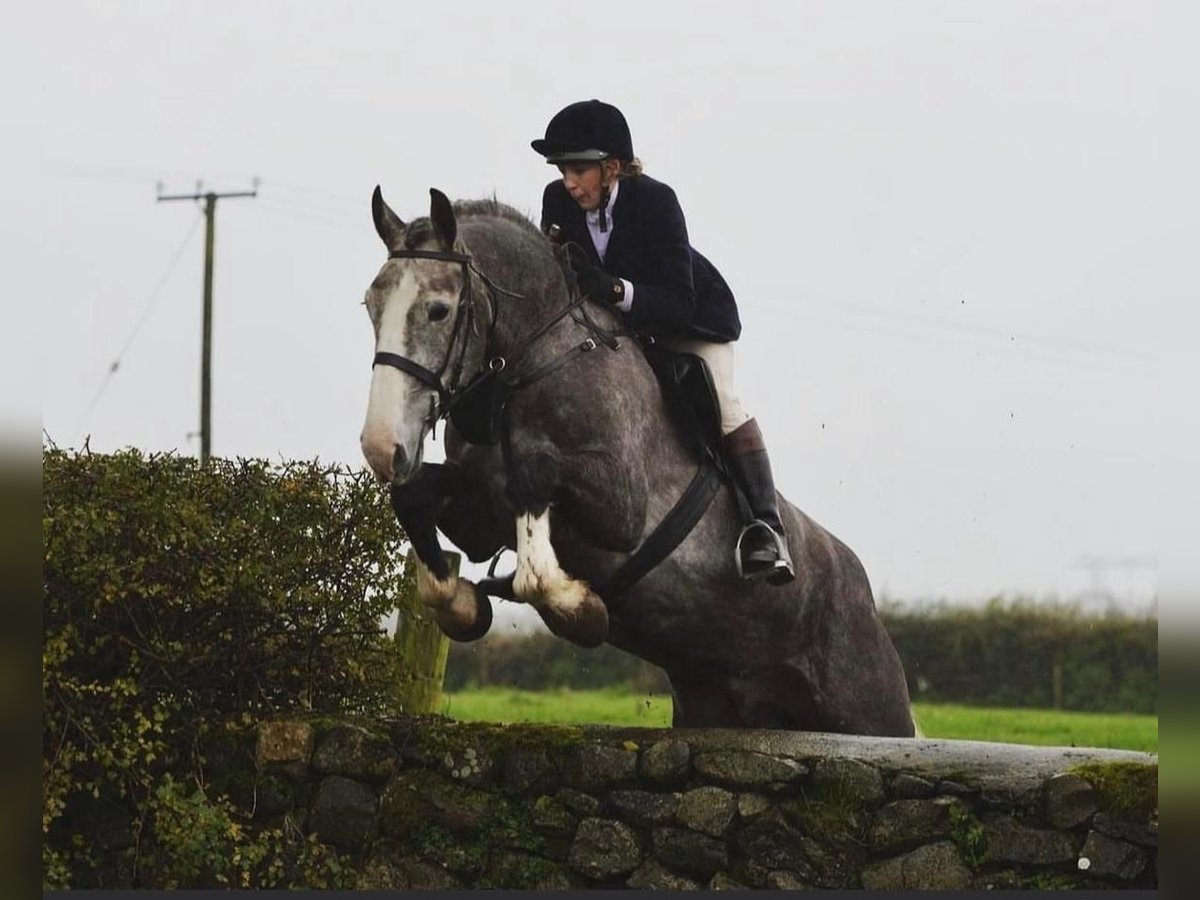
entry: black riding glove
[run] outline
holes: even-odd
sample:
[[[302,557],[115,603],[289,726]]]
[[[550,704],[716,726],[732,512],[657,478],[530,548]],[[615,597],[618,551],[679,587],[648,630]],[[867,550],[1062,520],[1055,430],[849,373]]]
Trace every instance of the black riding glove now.
[[[622,303],[625,294],[622,280],[612,275],[600,267],[591,265],[585,260],[580,260],[572,254],[571,264],[575,270],[580,291],[594,301],[611,303],[615,305]]]

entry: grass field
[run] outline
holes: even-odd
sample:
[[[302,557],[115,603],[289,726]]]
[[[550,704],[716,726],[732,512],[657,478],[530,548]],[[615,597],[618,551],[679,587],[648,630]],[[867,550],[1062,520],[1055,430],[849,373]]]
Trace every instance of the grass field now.
[[[1104,747],[1158,752],[1158,720],[1156,716],[1027,709],[995,709],[948,705],[916,704],[913,709],[925,737],[992,741],[1055,746]],[[641,694],[618,688],[588,691],[559,690],[547,692],[532,692],[493,687],[445,695],[441,712],[460,721],[543,722],[658,727],[668,727],[671,716],[670,696]]]

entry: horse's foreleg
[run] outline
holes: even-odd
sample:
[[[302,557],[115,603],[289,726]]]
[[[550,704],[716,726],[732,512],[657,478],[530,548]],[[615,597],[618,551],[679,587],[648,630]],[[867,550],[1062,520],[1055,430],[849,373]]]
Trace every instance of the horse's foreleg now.
[[[606,639],[608,632],[608,616],[604,603],[584,581],[573,578],[562,570],[550,540],[549,508],[539,514],[523,513],[517,516],[517,563],[513,585],[516,599],[532,604],[552,632],[583,647],[596,647]]]
[[[442,501],[444,488],[442,467],[426,463],[414,479],[403,485],[392,485],[390,489],[391,503],[397,519],[410,541],[417,558],[417,590],[419,599],[430,609],[443,632],[455,641],[471,641],[483,636],[491,626],[492,610],[490,600],[473,583],[454,574],[440,546],[436,531],[437,517]]]
[[[583,581],[573,578],[562,569],[551,541],[550,511],[552,499],[559,489],[559,457],[551,448],[523,454],[509,472],[508,493],[516,513],[517,562],[513,586],[516,599],[533,605],[552,632],[581,646],[593,647],[603,643],[608,633],[607,611],[603,602]]]
[[[437,520],[444,494],[442,465],[425,463],[411,480],[401,485],[394,484],[389,486],[389,497],[396,518],[409,540],[415,553],[427,569],[438,579],[448,579],[451,575],[449,564],[441,549],[436,532]]]

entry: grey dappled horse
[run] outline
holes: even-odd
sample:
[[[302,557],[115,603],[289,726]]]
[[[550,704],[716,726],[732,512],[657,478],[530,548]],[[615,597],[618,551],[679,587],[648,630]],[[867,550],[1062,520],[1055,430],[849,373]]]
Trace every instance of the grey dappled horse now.
[[[375,191],[373,221],[390,254],[365,295],[377,349],[362,444],[365,456],[378,478],[392,485],[393,505],[420,558],[417,589],[446,634],[459,641],[479,638],[491,624],[490,598],[469,581],[452,575],[438,546],[435,525],[473,561],[485,561],[503,547],[516,549],[515,600],[533,605],[554,633],[588,647],[609,642],[665,669],[674,690],[675,726],[759,727],[901,736],[914,734],[902,664],[878,618],[865,570],[849,548],[788,502],[780,503],[798,578],[782,587],[738,578],[732,551],[741,525],[735,497],[723,487],[696,526],[673,553],[607,606],[589,585],[602,585],[676,503],[698,465],[668,413],[656,378],[635,340],[614,349],[593,340],[596,326],[615,333],[621,326],[615,311],[588,303],[565,315],[574,282],[555,247],[526,217],[497,201],[450,201],[433,189],[430,217],[404,224]],[[422,464],[422,447],[440,405],[489,381],[520,386],[507,397],[497,443],[468,443],[451,420],[445,429],[446,464]]]

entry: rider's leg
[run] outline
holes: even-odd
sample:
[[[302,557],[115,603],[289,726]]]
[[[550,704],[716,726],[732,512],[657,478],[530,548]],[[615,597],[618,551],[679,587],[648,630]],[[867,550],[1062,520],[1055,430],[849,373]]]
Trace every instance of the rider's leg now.
[[[780,513],[769,458],[757,421],[753,418],[724,436],[725,455],[729,466],[751,509],[755,521],[744,530],[740,539],[740,557],[743,578],[765,577],[771,584],[784,584],[794,579],[794,572]]]
[[[733,388],[733,347],[731,343],[720,343],[689,339],[670,339],[662,342],[670,349],[693,353],[704,359],[712,376],[718,397],[725,454],[730,469],[749,505],[753,519],[746,523],[738,542],[739,562],[743,576],[747,578],[765,577],[771,584],[784,584],[795,578],[781,518],[769,460],[759,426],[742,405]]]

